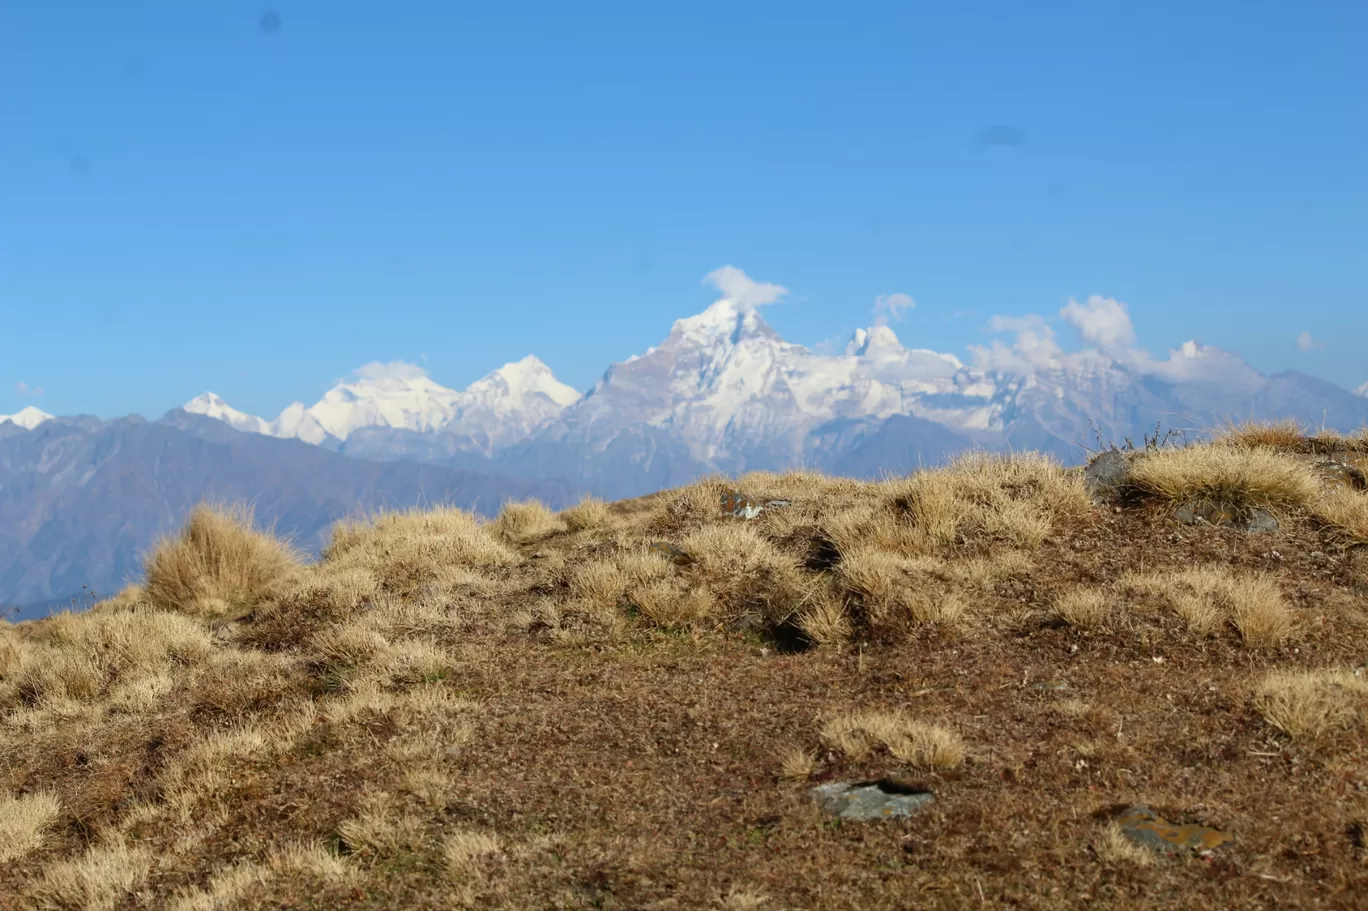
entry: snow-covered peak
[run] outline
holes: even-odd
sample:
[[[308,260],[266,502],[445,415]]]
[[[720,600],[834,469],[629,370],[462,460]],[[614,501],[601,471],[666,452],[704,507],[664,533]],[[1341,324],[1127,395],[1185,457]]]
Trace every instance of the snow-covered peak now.
[[[717,301],[700,313],[674,322],[670,335],[671,339],[706,345],[720,343],[736,343],[747,337],[762,336],[778,339],[777,335],[764,321],[754,307],[739,306],[727,297]]]
[[[26,429],[34,429],[47,420],[51,420],[53,416],[33,406],[28,406],[11,415],[0,415],[0,423],[9,422]]]
[[[857,329],[846,347],[847,356],[874,357],[900,354],[905,350],[893,329],[886,325],[876,325],[867,329]]]
[[[322,429],[336,438],[345,440],[353,431],[362,427],[385,427],[418,431],[436,430],[448,422],[458,408],[460,393],[432,381],[421,369],[405,364],[371,364],[357,370],[352,378],[333,387],[307,412]]]
[[[182,405],[184,411],[220,420],[241,431],[265,434],[270,432],[270,424],[262,418],[241,412],[227,404],[221,397],[212,392],[206,392]]]
[[[1364,397],[1368,397],[1368,382],[1366,382],[1355,390],[1355,394]]]
[[[529,354],[521,360],[507,364],[467,388],[466,396],[485,395],[487,391],[495,391],[516,402],[526,402],[530,397],[543,396],[557,406],[565,407],[578,400],[581,394],[572,387],[558,381],[547,365],[535,356]]]

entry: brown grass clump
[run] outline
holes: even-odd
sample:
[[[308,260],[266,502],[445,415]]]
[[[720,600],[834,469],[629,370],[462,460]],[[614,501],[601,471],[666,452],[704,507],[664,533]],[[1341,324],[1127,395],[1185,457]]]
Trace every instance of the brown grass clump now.
[[[1347,670],[1324,669],[1308,671],[1272,671],[1267,674],[1256,689],[1254,700],[1259,711],[1268,722],[1295,739],[1313,739],[1363,722],[1365,709],[1368,705],[1368,679]]]
[[[959,735],[943,727],[909,718],[899,712],[867,711],[839,715],[829,718],[821,727],[821,738],[827,744],[859,762],[881,746],[896,758],[911,765],[940,770],[954,769],[964,761],[966,749]]]
[[[540,537],[562,530],[565,526],[560,517],[539,500],[506,503],[490,526],[491,530],[505,541],[521,542]]]
[[[168,907],[168,911],[224,911],[231,908],[243,907],[251,892],[258,887],[265,885],[273,871],[249,860],[230,865],[211,874],[206,888],[192,890],[178,896]]]
[[[596,497],[587,496],[574,506],[562,511],[560,516],[569,532],[578,532],[608,526],[612,520],[612,512],[604,501]]]
[[[378,792],[364,797],[354,814],[339,825],[338,832],[343,842],[354,852],[366,851],[379,856],[390,856],[402,851],[421,851],[424,835],[423,821],[414,813],[401,805],[393,795],[385,792]]]
[[[1105,863],[1146,867],[1154,865],[1156,858],[1154,852],[1132,841],[1126,837],[1118,823],[1110,822],[1102,831],[1093,846],[1098,859]]]
[[[490,833],[474,831],[459,831],[449,835],[443,840],[442,853],[445,870],[450,877],[459,881],[467,881],[480,878],[480,862],[485,858],[501,853],[502,845],[498,837]]]
[[[46,869],[42,881],[33,892],[40,908],[68,911],[110,911],[125,897],[137,889],[146,881],[152,867],[152,854],[143,847],[131,848],[117,840],[113,843],[91,847],[83,854],[73,859],[54,863]]]
[[[1324,490],[1312,509],[1317,518],[1351,543],[1363,544],[1368,542],[1368,494],[1343,487],[1334,487]]]
[[[1214,631],[1224,622],[1229,622],[1239,633],[1245,645],[1251,648],[1273,647],[1290,635],[1295,625],[1294,617],[1285,602],[1277,582],[1266,573],[1236,574],[1221,566],[1204,566],[1177,572],[1142,574],[1128,573],[1119,581],[1122,591],[1146,593],[1166,601],[1184,620],[1190,630],[1202,636]]]
[[[147,558],[144,594],[148,602],[163,609],[197,615],[221,615],[250,606],[280,591],[300,570],[297,553],[283,541],[253,528],[251,509],[242,506],[200,505],[192,511],[178,536],[163,541]]]
[[[41,845],[45,832],[55,823],[61,812],[61,805],[56,795],[48,791],[41,791],[16,797],[8,794],[0,795],[0,863],[7,863],[23,856]]]
[[[1241,445],[1211,444],[1182,447],[1166,447],[1135,453],[1129,481],[1138,490],[1172,503],[1208,503],[1236,510],[1260,507],[1283,509],[1310,505],[1320,492],[1320,481],[1307,465],[1293,456],[1267,448],[1251,448]]]
[[[327,884],[344,884],[352,882],[359,878],[359,872],[355,866],[329,849],[322,842],[291,840],[272,850],[267,858],[267,865],[275,874],[298,875]]]
[[[779,760],[779,773],[781,778],[794,781],[805,781],[810,778],[816,768],[816,757],[810,750],[797,746],[789,746],[780,753]]]
[[[1306,433],[1296,420],[1291,418],[1279,421],[1248,421],[1238,424],[1231,423],[1216,436],[1216,442],[1251,448],[1268,448],[1294,452],[1304,444]]]
[[[868,538],[883,548],[907,555],[926,554],[968,546],[982,548],[1003,545],[1028,551],[1039,547],[1058,521],[1086,516],[1091,505],[1079,474],[1066,472],[1055,459],[1035,454],[1011,455],[972,453],[956,459],[947,469],[919,472],[908,478],[883,482],[881,500],[898,522],[892,540],[880,540],[891,531],[876,520]]]
[[[1079,588],[1068,591],[1056,598],[1053,607],[1054,612],[1072,626],[1084,629],[1096,629],[1104,624],[1112,609],[1113,599],[1105,592],[1094,589]]]

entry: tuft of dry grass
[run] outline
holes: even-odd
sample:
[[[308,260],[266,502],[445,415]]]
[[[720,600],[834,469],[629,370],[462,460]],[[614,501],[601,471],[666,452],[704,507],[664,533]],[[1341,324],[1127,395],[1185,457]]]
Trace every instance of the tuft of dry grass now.
[[[443,839],[442,854],[444,868],[448,876],[461,882],[480,879],[480,864],[483,859],[501,853],[502,847],[500,840],[494,834],[469,830],[454,832]]]
[[[152,853],[143,847],[130,848],[119,840],[108,844],[93,846],[77,858],[57,862],[47,867],[33,895],[39,908],[63,911],[110,911],[125,897],[140,887],[151,873]]]
[[[1154,852],[1132,841],[1126,836],[1117,822],[1109,822],[1092,845],[1099,860],[1105,863],[1146,867],[1154,864],[1156,859]]]
[[[1267,722],[1295,739],[1315,739],[1334,731],[1345,729],[1364,720],[1364,712],[1368,705],[1368,680],[1351,671],[1338,669],[1321,669],[1308,671],[1275,670],[1267,673],[1256,689],[1254,699],[1255,705]]]
[[[607,503],[597,497],[587,496],[574,506],[562,511],[560,516],[569,531],[576,532],[599,528],[609,525],[612,521],[612,513]]]
[[[386,792],[377,792],[363,797],[354,814],[339,824],[338,833],[344,844],[354,852],[368,852],[380,856],[391,856],[401,851],[419,851],[422,847],[424,836],[423,820],[402,805],[394,796]]]
[[[1324,490],[1312,507],[1313,514],[1350,543],[1361,544],[1368,543],[1368,493],[1341,487],[1332,487]]]
[[[1105,592],[1095,589],[1078,588],[1066,592],[1057,597],[1053,605],[1053,610],[1058,616],[1071,625],[1083,629],[1094,629],[1102,626],[1106,621],[1112,609],[1113,599]]]
[[[1277,421],[1248,421],[1238,424],[1232,423],[1220,431],[1215,438],[1215,442],[1250,448],[1267,448],[1288,451],[1295,451],[1303,445],[1307,434],[1294,418]]]
[[[539,500],[532,500],[506,503],[490,526],[491,531],[502,539],[513,542],[521,542],[551,534],[564,529],[565,525],[559,516]]]
[[[948,770],[958,767],[966,756],[966,747],[958,734],[942,726],[912,719],[897,711],[864,711],[831,716],[823,724],[820,732],[823,742],[857,761],[864,759],[878,748],[884,748],[896,758],[911,765],[938,770]]]
[[[201,504],[191,512],[178,535],[159,544],[145,561],[146,581],[143,592],[148,602],[165,610],[197,615],[223,615],[254,604],[280,591],[300,571],[299,557],[291,546],[272,535],[254,530],[251,510],[244,506],[213,505]]]
[[[791,745],[779,753],[779,773],[781,778],[793,781],[807,781],[816,769],[816,756],[810,751],[797,745]]]
[[[359,871],[344,858],[331,851],[322,842],[291,840],[273,848],[267,857],[267,864],[270,870],[278,874],[293,874],[305,876],[329,884],[346,884],[359,878]]]
[[[1136,489],[1171,503],[1206,502],[1237,510],[1259,507],[1282,509],[1307,506],[1316,500],[1320,490],[1320,481],[1307,464],[1292,455],[1264,447],[1251,448],[1245,445],[1208,444],[1182,447],[1165,447],[1137,452],[1132,462],[1130,482]]]
[[[814,592],[814,597],[798,610],[796,624],[798,628],[809,641],[818,646],[838,646],[850,639],[853,629],[849,616],[841,600],[824,592]]]
[[[732,887],[721,900],[718,907],[723,911],[757,911],[764,908],[770,904],[769,896],[763,892],[755,889]]]
[[[1175,572],[1140,574],[1127,572],[1117,584],[1122,591],[1149,594],[1166,601],[1194,633],[1204,635],[1217,629],[1222,622],[1229,622],[1239,633],[1248,648],[1265,648],[1275,646],[1289,636],[1295,627],[1295,621],[1274,578],[1264,573],[1236,574],[1223,566],[1211,565]]]
[[[251,861],[243,861],[216,871],[211,875],[206,888],[192,890],[178,896],[168,906],[168,911],[230,911],[244,906],[251,891],[265,885],[272,874],[271,870]]]
[[[61,803],[55,794],[49,791],[40,791],[16,797],[8,794],[0,795],[0,863],[8,863],[36,849],[41,845],[45,833],[56,821],[61,813]]]

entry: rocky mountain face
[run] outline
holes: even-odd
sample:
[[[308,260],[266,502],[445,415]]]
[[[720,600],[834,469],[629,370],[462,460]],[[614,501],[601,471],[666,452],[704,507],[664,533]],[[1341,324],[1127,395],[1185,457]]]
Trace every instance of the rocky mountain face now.
[[[286,535],[307,551],[316,552],[328,527],[337,519],[382,509],[450,504],[492,516],[506,500],[536,497],[559,509],[578,500],[579,493],[563,482],[520,480],[422,463],[363,461],[298,441],[239,431],[219,421],[177,410],[156,423],[133,417],[106,422],[93,418],[58,418],[30,430],[6,422],[0,429],[0,606],[67,600],[87,586],[107,595],[138,574],[141,556],[161,535],[174,531],[191,508],[202,499],[252,503],[258,521]]]
[[[841,353],[823,354],[785,341],[750,307],[724,297],[698,315],[676,321],[666,339],[644,353],[611,366],[584,396],[558,382],[535,357],[505,367],[463,391],[444,389],[411,367],[378,368],[334,389],[309,410],[298,404],[272,423],[236,412],[212,396],[186,406],[244,430],[305,439],[344,454],[375,460],[417,461],[531,478],[565,477],[607,498],[632,496],[689,481],[704,473],[799,467],[872,476],[935,464],[969,447],[1043,450],[1077,463],[1102,441],[1138,440],[1157,425],[1194,435],[1232,421],[1292,417],[1309,426],[1349,430],[1368,422],[1368,398],[1292,371],[1265,377],[1229,352],[1188,341],[1161,359],[1114,345],[1063,353],[1042,321],[1019,320],[1016,342],[974,350],[974,363],[926,349],[906,348],[887,324],[857,330]]]

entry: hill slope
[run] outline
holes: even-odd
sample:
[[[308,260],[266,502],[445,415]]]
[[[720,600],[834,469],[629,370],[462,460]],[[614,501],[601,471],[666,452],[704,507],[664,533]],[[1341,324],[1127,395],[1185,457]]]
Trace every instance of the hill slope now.
[[[320,560],[305,565],[231,516],[202,511],[153,558],[147,583],[80,614],[0,628],[0,899],[57,908],[709,908],[742,909],[1355,907],[1367,892],[1368,644],[1368,440],[1300,439],[1284,428],[1247,428],[1220,445],[1106,454],[1083,474],[1034,456],[978,457],[909,478],[867,482],[802,473],[741,478],[749,503],[717,480],[611,506],[591,501],[562,512],[510,505],[491,523],[454,509],[386,516],[337,528]],[[837,818],[816,799],[821,790],[869,782],[869,800],[913,808],[911,817]]]

